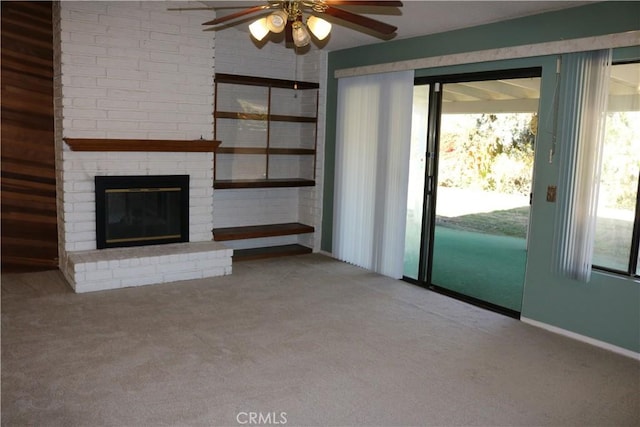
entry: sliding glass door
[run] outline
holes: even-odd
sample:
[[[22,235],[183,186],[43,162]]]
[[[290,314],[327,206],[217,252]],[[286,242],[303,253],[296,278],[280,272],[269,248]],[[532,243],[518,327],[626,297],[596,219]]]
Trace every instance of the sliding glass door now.
[[[430,84],[414,86],[412,120],[409,172],[405,242],[404,271],[405,277],[416,280],[420,277],[421,267],[421,258],[425,254],[421,251],[423,238],[423,229],[427,232],[429,228],[423,226],[425,222],[424,214],[425,198],[428,206],[431,199],[431,191],[425,191],[426,178],[432,175],[431,171],[427,170],[428,164],[427,149],[430,94]]]
[[[501,75],[469,76],[435,79],[416,85],[416,92],[429,92],[425,106],[425,96],[414,96],[414,135],[410,171],[410,184],[407,226],[407,248],[405,252],[405,276],[437,290],[512,313],[520,312],[526,260],[527,239],[540,80],[538,70],[518,70]]]

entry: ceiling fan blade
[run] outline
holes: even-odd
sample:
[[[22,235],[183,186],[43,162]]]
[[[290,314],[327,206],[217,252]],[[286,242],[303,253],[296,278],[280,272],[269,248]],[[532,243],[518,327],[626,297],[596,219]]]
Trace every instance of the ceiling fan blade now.
[[[270,7],[269,5],[259,5],[261,6],[256,6],[244,9],[244,10],[220,17],[210,21],[204,23],[201,25],[215,25],[231,20],[247,15],[266,9]]]
[[[386,23],[340,9],[328,5],[324,13],[340,19],[341,19],[386,35],[393,34],[397,29],[398,27],[387,24]]]
[[[326,4],[331,5],[340,5],[344,6],[348,5],[357,6],[372,6],[395,7],[402,7],[403,5],[402,1],[368,0],[326,0]]]
[[[167,11],[190,11],[197,10],[195,11],[202,10],[214,10],[237,9],[243,9],[247,7],[245,6],[240,6],[242,7],[234,6],[212,6],[208,7],[183,7],[167,8]]]

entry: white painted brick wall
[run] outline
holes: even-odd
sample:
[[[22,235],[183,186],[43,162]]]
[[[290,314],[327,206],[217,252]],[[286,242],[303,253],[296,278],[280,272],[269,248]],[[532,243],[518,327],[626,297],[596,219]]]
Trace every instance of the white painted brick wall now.
[[[293,222],[298,221],[299,190],[295,188],[275,188],[271,189],[252,189],[214,190],[214,228]]]
[[[202,241],[211,239],[212,191],[212,155],[205,153],[85,153],[73,152],[59,140],[63,137],[85,138],[178,139],[212,138],[213,69],[214,35],[201,31],[201,15],[196,12],[172,12],[166,10],[173,4],[164,2],[56,2],[56,28],[60,27],[58,47],[56,51],[57,82],[56,89],[58,107],[56,113],[58,154],[62,151],[58,178],[60,184],[61,242],[65,251],[95,249],[95,237],[90,239],[90,232],[96,230],[89,225],[94,219],[93,176],[100,175],[191,174],[191,185],[190,241]]]
[[[75,291],[79,293],[178,281],[211,277],[232,274],[232,250],[219,243],[210,242],[184,243],[128,248],[115,248],[102,250],[78,251],[69,253],[61,270]]]
[[[187,6],[191,3],[149,2],[79,2],[67,1],[54,3],[55,51],[55,106],[60,264],[64,273],[73,254],[96,249],[94,175],[159,175],[190,174],[190,242],[211,242],[213,190],[213,154],[206,153],[72,152],[62,138],[104,138],[189,140],[213,137],[212,115],[213,111],[214,34],[202,32],[202,17],[199,11],[179,12],[167,11],[168,6]],[[124,260],[115,273],[137,280],[156,280],[155,275],[141,270],[137,272],[124,267]],[[82,280],[90,288],[104,286],[104,278],[98,276],[108,274],[101,270]],[[202,265],[195,271],[192,264],[177,265],[183,279],[190,275],[201,276]]]
[[[314,225],[315,229],[315,233],[311,237],[307,235],[300,236],[300,243],[313,248],[315,252],[320,250],[321,240],[322,208],[322,198],[324,186],[324,161],[326,113],[327,61],[328,57],[326,52],[322,51],[315,51],[315,56],[304,62],[303,71],[303,78],[319,82],[320,86],[318,101],[318,116],[316,162],[316,169],[315,178],[316,186],[312,188],[301,188],[299,197],[300,201],[299,206],[299,217],[301,222]]]
[[[168,7],[179,5],[188,7],[190,3],[150,2],[65,1],[60,3],[60,36],[62,99],[64,108],[62,117],[65,137],[86,138],[178,139],[186,140],[212,137],[212,126],[214,33],[201,31],[202,13],[198,11],[167,11]]]
[[[63,165],[62,156],[63,144],[62,140],[63,134],[63,129],[62,124],[63,118],[62,114],[63,104],[61,67],[62,69],[61,50],[62,34],[60,28],[60,16],[61,12],[60,7],[60,2],[52,2],[52,10],[54,69],[53,91],[54,97],[54,130],[55,152],[56,174],[56,195],[58,228],[57,229],[59,262],[61,267],[64,265],[64,258],[66,254],[65,241],[65,234],[68,227],[65,223],[64,211],[63,188]]]
[[[215,53],[216,67],[216,72],[293,80],[296,79],[296,69],[297,67],[297,78],[301,80],[303,63],[307,55],[297,55],[298,63],[296,68],[296,56],[292,49],[285,48],[283,43],[268,42],[258,48],[251,39],[245,27],[243,32],[236,26],[216,32],[216,49]]]

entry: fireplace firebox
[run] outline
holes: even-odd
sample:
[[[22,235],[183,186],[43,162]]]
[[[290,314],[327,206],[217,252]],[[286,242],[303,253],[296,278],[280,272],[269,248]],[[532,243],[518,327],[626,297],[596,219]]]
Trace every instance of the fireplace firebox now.
[[[97,249],[162,244],[189,241],[189,175],[161,175],[159,176],[95,176],[96,224]]]

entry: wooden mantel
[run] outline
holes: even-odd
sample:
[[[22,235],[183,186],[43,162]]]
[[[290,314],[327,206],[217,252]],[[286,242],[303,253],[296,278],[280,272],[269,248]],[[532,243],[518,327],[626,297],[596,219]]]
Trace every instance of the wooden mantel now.
[[[92,139],[70,138],[62,138],[68,144],[72,151],[91,151],[114,152],[215,152],[221,141],[209,140],[171,140],[127,139]]]

